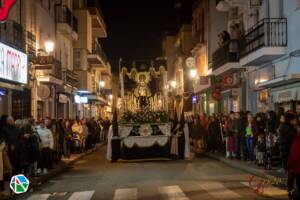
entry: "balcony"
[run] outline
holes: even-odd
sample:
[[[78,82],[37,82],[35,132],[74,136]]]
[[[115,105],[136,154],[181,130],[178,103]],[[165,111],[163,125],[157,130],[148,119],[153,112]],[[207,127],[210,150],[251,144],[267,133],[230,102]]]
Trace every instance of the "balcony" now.
[[[74,87],[77,87],[78,85],[78,75],[72,71],[68,69],[64,69],[63,72],[63,79],[64,83]]]
[[[63,83],[62,78],[62,69],[60,61],[56,60],[53,56],[37,56],[34,61],[34,63],[35,73],[38,81],[40,82],[44,82],[48,83],[61,85]]]
[[[28,31],[26,31],[26,40],[25,44],[26,52],[28,56],[29,61],[31,61],[35,58],[36,54],[36,36],[32,33]]]
[[[241,38],[241,49],[240,53],[241,57],[240,62],[242,66],[258,66],[271,61],[285,55],[285,52],[287,44],[287,18],[268,18],[262,20],[248,30],[246,34]]]
[[[24,51],[25,49],[24,31],[22,25],[21,25],[16,22],[11,20],[8,20],[3,23],[0,23],[0,42],[4,43],[10,46],[19,50]]]
[[[78,22],[77,18],[73,15],[70,9],[66,6],[57,5],[56,8],[56,18],[57,28],[58,32],[68,37],[70,37],[70,39],[77,40],[78,38]]]
[[[230,40],[224,44],[218,49],[213,53],[212,58],[212,70],[214,75],[221,75],[221,74],[235,71],[242,68],[240,64],[239,61],[238,53],[236,53],[230,52],[230,47],[236,45],[238,46],[238,40]]]
[[[95,43],[91,54],[88,55],[88,62],[94,67],[102,67],[106,66],[107,62],[107,58],[105,53],[100,45],[101,44]]]
[[[93,33],[94,36],[100,38],[106,38],[107,36],[106,26],[101,8],[100,4],[99,4],[98,0],[87,0],[86,2],[86,6],[87,6],[90,13],[92,17]]]

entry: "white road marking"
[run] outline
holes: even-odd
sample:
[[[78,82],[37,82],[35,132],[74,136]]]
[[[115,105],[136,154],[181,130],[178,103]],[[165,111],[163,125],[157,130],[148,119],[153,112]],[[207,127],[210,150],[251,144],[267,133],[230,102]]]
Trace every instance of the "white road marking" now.
[[[222,183],[216,182],[201,182],[203,183],[199,183],[199,184],[201,188],[202,189],[208,192],[209,195],[217,199],[241,199],[242,197],[238,194],[237,193],[226,188]]]
[[[75,192],[70,196],[68,200],[90,200],[95,192],[96,191],[83,191],[81,192]]]
[[[52,196],[59,197],[66,196],[67,194],[67,192],[56,192],[52,194]]]
[[[50,194],[35,194],[31,196],[26,200],[46,200],[52,195]]]
[[[113,200],[137,200],[138,192],[137,188],[124,188],[122,189],[116,189],[115,191]]]
[[[179,186],[175,185],[176,186],[163,186],[158,188],[158,189],[160,193],[163,197],[164,199],[169,200],[189,200],[189,199],[184,193]]]

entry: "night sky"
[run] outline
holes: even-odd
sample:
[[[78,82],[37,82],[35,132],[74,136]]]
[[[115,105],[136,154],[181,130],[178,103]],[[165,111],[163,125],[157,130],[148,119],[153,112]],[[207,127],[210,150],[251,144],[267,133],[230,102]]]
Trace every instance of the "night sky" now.
[[[175,8],[174,9],[175,0],[100,0],[107,27],[108,38],[102,40],[103,47],[113,68],[117,68],[119,57],[126,61],[137,60],[152,59],[161,56],[161,40],[166,33],[174,33],[180,24],[184,22],[190,22],[192,0],[183,0],[182,7],[178,15]]]

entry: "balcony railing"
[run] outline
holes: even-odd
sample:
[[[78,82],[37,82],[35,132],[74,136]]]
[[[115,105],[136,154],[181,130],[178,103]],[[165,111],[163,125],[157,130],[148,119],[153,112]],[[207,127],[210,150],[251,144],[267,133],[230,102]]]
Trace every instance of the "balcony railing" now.
[[[92,53],[95,54],[99,55],[105,64],[107,61],[107,57],[105,53],[100,44],[96,43],[95,42],[94,47]]]
[[[59,79],[62,79],[62,71],[61,62],[57,60],[52,56],[37,56],[34,61],[35,69],[35,70],[39,70],[43,71],[43,75],[51,75]]]
[[[230,48],[237,47],[238,47],[239,41],[237,40],[229,40],[213,53],[212,58],[212,69],[215,70],[219,68],[225,64],[231,62],[238,62],[239,60],[238,55],[238,51],[234,52],[230,52]],[[239,49],[234,49],[237,50]]]
[[[77,75],[78,77],[78,75],[72,71],[68,69],[64,69],[63,72],[63,81],[68,84],[72,86],[77,87],[78,83]]]
[[[33,59],[36,55],[36,36],[32,33],[28,31],[26,31],[26,53],[28,54],[29,58],[29,59]]]
[[[72,29],[73,31],[78,32],[78,22],[77,18],[73,15],[70,9],[66,6],[63,6],[59,5],[57,6],[56,7],[56,22],[59,23],[65,23],[69,25]]]
[[[6,22],[2,23],[0,23],[0,40],[1,42],[20,50],[22,51],[26,50],[25,49],[24,31],[22,25],[16,22],[11,20],[7,20]]]
[[[240,53],[241,57],[244,57],[257,50],[263,47],[283,47],[287,46],[287,19],[285,18],[267,18],[260,21],[246,32],[246,33],[241,39],[241,49]]]

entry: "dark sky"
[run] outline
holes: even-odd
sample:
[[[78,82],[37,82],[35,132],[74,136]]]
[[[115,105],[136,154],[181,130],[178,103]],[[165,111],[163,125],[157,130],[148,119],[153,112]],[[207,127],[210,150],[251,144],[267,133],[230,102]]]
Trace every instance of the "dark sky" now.
[[[174,32],[178,26],[178,21],[183,22],[190,21],[191,9],[191,0],[183,0],[182,7],[179,15],[176,14],[176,9],[174,8],[175,0],[100,0],[107,27],[108,38],[102,40],[103,47],[110,61],[115,69],[117,61],[120,57],[124,60],[152,59],[161,55],[161,41],[166,32]],[[179,16],[179,21],[177,16]]]

